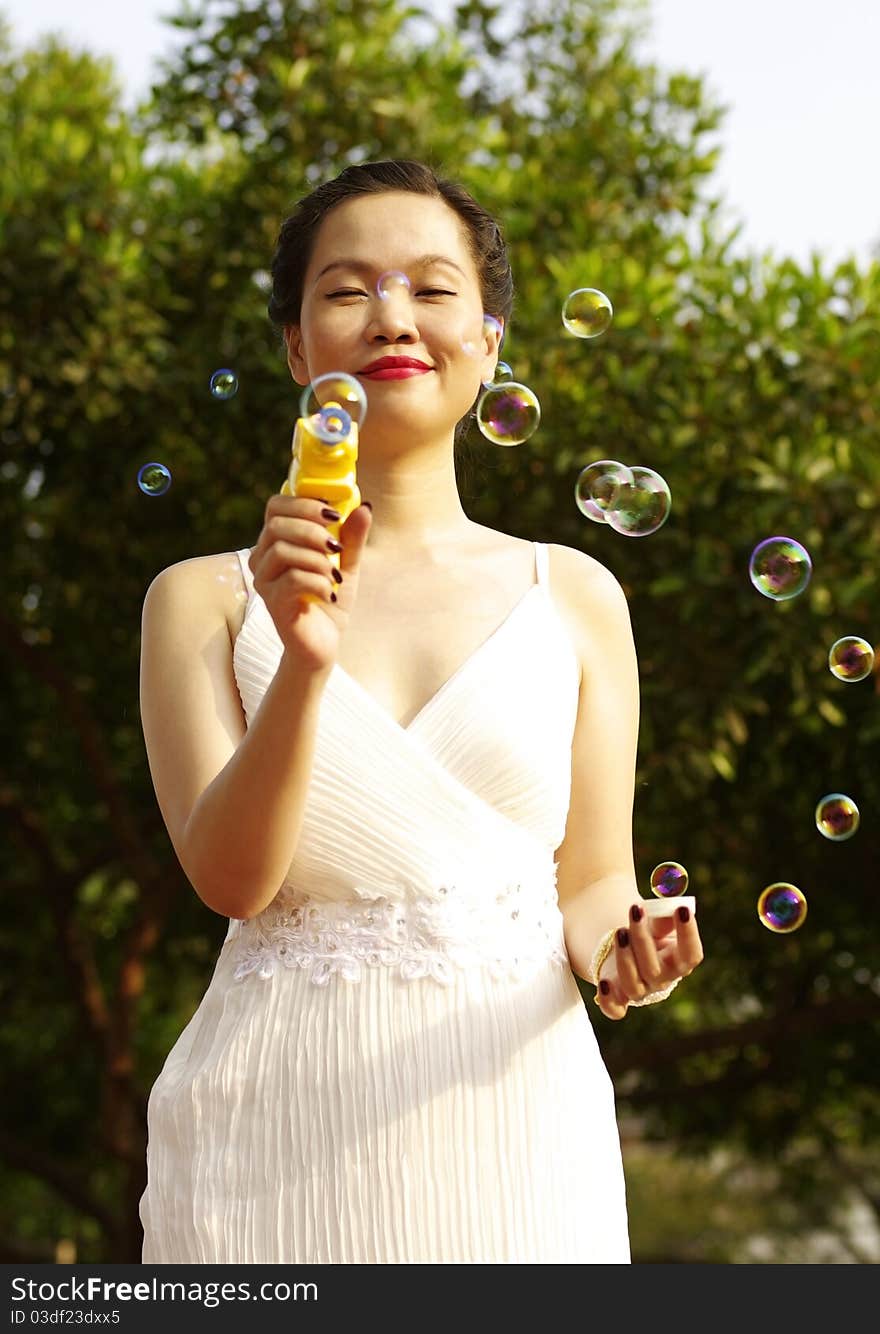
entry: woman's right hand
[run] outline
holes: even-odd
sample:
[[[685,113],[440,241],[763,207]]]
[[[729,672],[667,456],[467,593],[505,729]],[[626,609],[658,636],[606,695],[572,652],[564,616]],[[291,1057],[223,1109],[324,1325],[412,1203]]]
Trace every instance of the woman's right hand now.
[[[332,508],[320,500],[278,494],[272,495],[266,505],[263,527],[256,546],[251,550],[248,563],[254,576],[254,587],[265,602],[285,650],[304,666],[320,671],[330,670],[337,660],[341,635],[348,623],[357,593],[361,558],[372,523],[372,512],[363,504],[352,512],[340,529],[339,540],[343,547],[338,563],[343,582],[337,583],[330,574],[333,567],[327,545],[331,525],[339,521],[321,512]],[[303,600],[304,593],[317,595],[318,601]]]

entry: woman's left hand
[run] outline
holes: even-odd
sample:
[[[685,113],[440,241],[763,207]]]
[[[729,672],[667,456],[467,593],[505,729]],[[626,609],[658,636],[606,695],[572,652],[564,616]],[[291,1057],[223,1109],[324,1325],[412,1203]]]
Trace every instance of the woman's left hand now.
[[[703,960],[703,949],[694,914],[685,906],[676,909],[671,903],[669,915],[650,917],[636,904],[630,911],[630,919],[626,926],[616,931],[614,946],[599,970],[596,1001],[605,1016],[617,1020],[626,1016],[630,1002],[641,1000],[650,993],[662,990],[691,973]]]

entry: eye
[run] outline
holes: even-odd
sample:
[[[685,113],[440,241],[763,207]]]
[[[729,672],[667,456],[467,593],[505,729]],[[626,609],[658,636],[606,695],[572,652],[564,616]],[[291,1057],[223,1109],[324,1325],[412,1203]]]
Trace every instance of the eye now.
[[[327,299],[330,299],[334,297],[343,295],[347,296],[354,295],[366,295],[366,293],[360,290],[352,289],[341,289],[334,292],[327,294]]]
[[[453,296],[458,294],[455,292],[442,289],[431,288],[429,289],[423,289],[417,294],[422,295],[449,295]]]

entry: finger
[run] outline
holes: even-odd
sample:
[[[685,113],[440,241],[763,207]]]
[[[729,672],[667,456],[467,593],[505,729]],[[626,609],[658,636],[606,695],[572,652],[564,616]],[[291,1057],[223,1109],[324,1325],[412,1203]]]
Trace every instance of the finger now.
[[[614,1020],[622,1019],[626,1015],[628,1008],[626,1001],[617,998],[611,983],[608,979],[601,979],[594,999],[602,1012],[607,1018]]]
[[[650,920],[639,904],[633,904],[630,910],[630,921],[629,925],[630,947],[640,979],[646,986],[648,991],[659,989],[660,985],[666,976],[664,966],[655,944],[654,936],[650,928]]]
[[[682,966],[682,973],[691,971],[702,962],[704,955],[700,936],[695,917],[687,906],[681,906],[676,913],[677,952]]]
[[[616,931],[614,944],[616,981],[613,992],[617,1000],[640,999],[650,990],[644,983],[639,973],[637,963],[632,949],[630,933],[626,927]]]

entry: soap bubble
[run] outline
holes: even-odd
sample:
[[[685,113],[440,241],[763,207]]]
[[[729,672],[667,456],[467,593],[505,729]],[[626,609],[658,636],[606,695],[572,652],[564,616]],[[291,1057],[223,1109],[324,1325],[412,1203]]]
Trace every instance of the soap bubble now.
[[[316,436],[328,443],[334,443],[346,439],[350,431],[352,419],[346,410],[334,404],[323,408],[318,412],[314,420],[313,426]]]
[[[803,592],[810,580],[812,569],[811,559],[805,548],[794,539],[784,536],[774,536],[764,540],[755,547],[751,555],[749,565],[749,576],[754,587],[765,596],[775,601],[783,601],[794,597]]]
[[[634,464],[631,469],[633,479],[631,483],[622,480],[614,505],[607,510],[606,521],[615,531],[627,536],[638,537],[649,535],[658,530],[668,518],[671,508],[671,494],[667,484],[660,474],[649,468]]]
[[[391,270],[381,274],[377,282],[377,294],[381,299],[386,300],[397,291],[405,290],[409,292],[411,288],[411,284],[407,275],[401,271]]]
[[[488,389],[491,385],[513,380],[513,371],[509,364],[503,361],[499,360],[496,366],[492,380],[482,382],[484,387]]]
[[[538,427],[541,415],[540,404],[534,392],[524,384],[514,381],[506,381],[486,388],[478,401],[476,416],[479,428],[484,436],[494,444],[509,446],[520,444],[530,437]]]
[[[832,841],[842,841],[852,836],[859,827],[860,817],[857,805],[850,797],[841,793],[830,793],[821,798],[816,807],[815,818],[817,829],[827,838]]]
[[[603,459],[586,466],[578,476],[575,489],[575,500],[580,512],[595,522],[605,523],[609,510],[614,508],[623,483],[634,485],[633,472],[625,465],[615,460]]]
[[[151,462],[142,466],[138,473],[137,481],[139,489],[146,495],[152,497],[160,496],[166,493],[172,482],[171,473],[163,463]]]
[[[238,392],[238,379],[236,374],[232,369],[222,368],[213,373],[210,380],[210,392],[216,399],[224,401],[231,399]]]
[[[570,293],[563,306],[562,319],[565,328],[576,337],[587,339],[597,337],[606,331],[611,322],[613,314],[612,304],[605,294],[593,288],[581,288]]]
[[[482,339],[494,331],[498,333],[499,343],[503,337],[503,327],[501,321],[489,314],[484,313],[482,324],[482,337],[478,340],[467,338],[462,339],[461,346],[466,354],[473,357],[478,357],[484,355]]]
[[[300,416],[313,417],[331,404],[343,410],[350,420],[354,420],[360,428],[363,424],[367,409],[367,397],[363,384],[353,376],[342,372],[329,372],[318,377],[305,388],[300,398]],[[342,438],[337,431],[330,439]]]
[[[660,863],[653,868],[650,878],[650,886],[654,894],[660,897],[673,897],[683,894],[688,885],[689,877],[687,870],[679,863],[675,861],[666,861]]]
[[[845,682],[853,682],[865,679],[873,670],[875,651],[868,641],[858,636],[846,636],[836,640],[829,653],[829,667],[834,676]]]
[[[807,914],[807,901],[801,890],[787,882],[775,882],[764,889],[759,898],[757,908],[759,919],[770,930],[776,933],[787,933],[795,930],[803,924]]]

